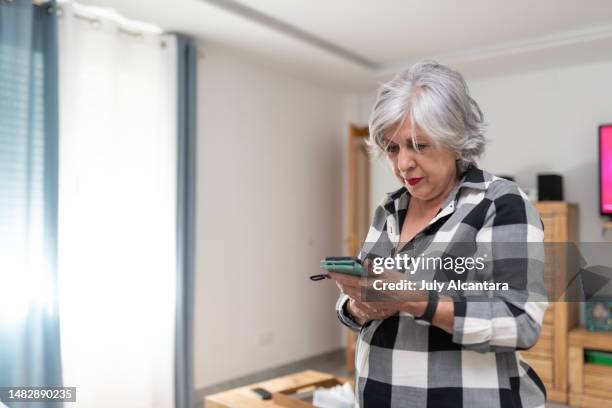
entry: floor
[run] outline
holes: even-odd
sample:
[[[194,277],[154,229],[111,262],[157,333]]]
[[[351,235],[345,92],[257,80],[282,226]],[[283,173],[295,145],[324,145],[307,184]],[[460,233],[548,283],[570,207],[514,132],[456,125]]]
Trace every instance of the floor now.
[[[329,373],[340,376],[348,376],[345,367],[345,358],[344,349],[338,349],[338,350],[278,367],[273,369],[266,370],[208,387],[200,389],[196,391],[196,408],[204,408],[204,396],[246,385],[304,370],[311,369]],[[552,403],[547,403],[545,408],[567,408],[567,405]]]

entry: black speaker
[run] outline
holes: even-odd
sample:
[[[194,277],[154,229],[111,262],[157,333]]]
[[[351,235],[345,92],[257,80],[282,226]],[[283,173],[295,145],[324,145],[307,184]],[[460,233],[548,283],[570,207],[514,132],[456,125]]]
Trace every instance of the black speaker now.
[[[561,175],[557,174],[538,174],[537,178],[538,180],[538,201],[563,201],[563,179]]]

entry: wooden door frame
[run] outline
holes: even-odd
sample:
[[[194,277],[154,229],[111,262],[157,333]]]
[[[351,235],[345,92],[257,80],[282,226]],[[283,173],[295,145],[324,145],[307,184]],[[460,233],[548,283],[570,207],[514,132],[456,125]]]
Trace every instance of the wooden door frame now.
[[[357,172],[357,157],[359,148],[365,148],[365,146],[354,142],[357,141],[364,141],[369,135],[369,131],[368,127],[360,127],[353,124],[349,124],[348,141],[348,179],[347,224],[346,253],[350,256],[356,256],[360,250],[362,242],[360,241],[366,237],[359,237],[359,224],[357,206],[358,193],[359,185],[365,185],[368,190],[363,204],[369,209],[369,192],[370,176],[369,165],[365,170],[366,180],[359,180]],[[353,373],[355,369],[355,346],[357,339],[357,333],[348,329],[346,344],[346,368],[348,373]],[[369,223],[369,218],[365,223]]]
[[[347,234],[346,247],[347,253],[351,256],[356,256],[360,248],[361,243],[360,239],[357,235],[358,227],[356,198],[359,182],[364,183],[364,180],[358,180],[357,173],[357,156],[358,152],[355,140],[365,140],[369,135],[369,131],[368,127],[361,127],[351,124],[349,125],[348,146],[348,191],[347,214]],[[365,185],[367,185],[369,191],[370,173],[368,168],[366,172],[366,176]],[[364,205],[369,206],[369,193],[365,196],[367,200]]]

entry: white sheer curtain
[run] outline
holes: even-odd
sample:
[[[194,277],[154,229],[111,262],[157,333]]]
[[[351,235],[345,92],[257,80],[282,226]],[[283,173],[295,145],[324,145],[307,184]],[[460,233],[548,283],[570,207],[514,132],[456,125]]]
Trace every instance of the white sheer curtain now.
[[[59,268],[61,335],[65,386],[77,386],[77,405],[85,407],[170,407],[174,405],[174,340],[176,272],[176,203],[177,137],[176,39],[144,24],[133,24],[106,10],[63,3],[59,22],[60,114]]]

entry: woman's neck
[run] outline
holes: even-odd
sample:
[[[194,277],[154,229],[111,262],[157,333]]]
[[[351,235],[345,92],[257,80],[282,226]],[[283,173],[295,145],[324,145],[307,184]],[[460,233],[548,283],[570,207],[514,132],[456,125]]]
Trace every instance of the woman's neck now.
[[[455,187],[459,181],[459,177],[460,176],[456,175],[452,182],[448,184],[446,189],[440,194],[436,197],[428,200],[424,200],[418,199],[411,195],[410,204],[413,209],[419,214],[427,214],[431,212],[437,212],[448,197],[450,193]]]

